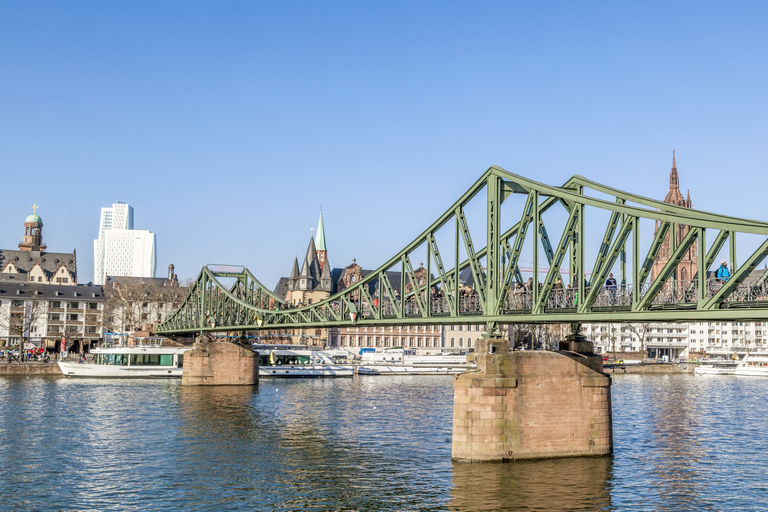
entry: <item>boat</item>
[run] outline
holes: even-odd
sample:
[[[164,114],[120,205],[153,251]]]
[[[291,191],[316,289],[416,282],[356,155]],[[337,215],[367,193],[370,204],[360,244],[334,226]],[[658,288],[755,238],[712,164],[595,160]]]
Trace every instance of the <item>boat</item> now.
[[[733,371],[733,375],[740,376],[749,376],[768,377],[768,357],[762,356],[755,356],[748,354],[738,362],[738,364]]]
[[[357,374],[362,375],[453,375],[465,372],[475,366],[467,360],[467,354],[416,355],[415,349],[392,348],[379,352],[364,352],[360,363],[357,367]]]
[[[353,377],[355,367],[351,364],[347,364],[348,353],[341,351],[314,350],[304,346],[278,345],[253,345],[253,349],[259,354],[259,377]]]
[[[724,360],[711,360],[703,362],[694,368],[694,375],[733,375],[736,368],[739,364],[739,361],[722,359]]]
[[[126,334],[107,338],[103,346],[92,349],[93,362],[72,362],[58,361],[58,365],[65,376],[70,377],[115,378],[181,378],[183,370],[183,356],[185,352],[192,350],[192,347],[168,346],[163,346],[162,338],[137,338],[129,345]]]

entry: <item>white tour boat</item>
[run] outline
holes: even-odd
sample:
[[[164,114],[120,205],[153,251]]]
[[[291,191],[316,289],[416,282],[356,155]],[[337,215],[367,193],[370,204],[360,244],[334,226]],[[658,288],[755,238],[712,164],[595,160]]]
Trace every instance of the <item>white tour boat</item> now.
[[[180,347],[162,346],[161,338],[142,338],[136,339],[134,344],[128,345],[123,337],[107,341],[103,346],[90,350],[93,357],[93,362],[83,363],[59,361],[58,364],[63,374],[69,377],[116,378],[182,378],[183,354],[193,347]]]
[[[415,350],[399,348],[392,348],[379,352],[364,352],[360,363],[357,368],[357,374],[362,375],[453,375],[462,373],[476,366],[467,361],[467,354],[416,355]]]
[[[306,347],[283,345],[253,345],[254,350],[259,353],[259,377],[352,377],[354,373],[354,366],[350,364],[345,364],[348,354],[343,351],[334,351],[312,350]]]
[[[749,376],[768,377],[768,357],[762,356],[755,356],[748,354],[739,363],[733,371],[733,375],[740,376]]]
[[[699,375],[733,375],[735,370],[739,363],[739,361],[731,360],[727,360],[711,360],[698,365],[694,369],[694,374]]]

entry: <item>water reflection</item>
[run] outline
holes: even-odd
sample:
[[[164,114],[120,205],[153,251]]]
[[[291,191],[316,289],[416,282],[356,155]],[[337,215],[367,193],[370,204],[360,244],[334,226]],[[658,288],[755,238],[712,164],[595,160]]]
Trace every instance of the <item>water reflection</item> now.
[[[453,462],[453,485],[450,504],[451,510],[492,511],[509,511],[548,510],[574,511],[613,510],[609,491],[612,466],[612,457],[595,458],[576,458],[556,460],[522,461],[511,463],[479,463]]]
[[[0,377],[0,481],[9,489],[0,500],[0,510],[245,510],[629,510],[760,510],[768,498],[764,451],[768,421],[768,379],[700,378],[686,376],[615,376],[613,391],[615,457],[493,464],[451,463],[452,380],[441,377],[393,377],[303,381],[278,380],[262,382],[258,387],[182,387],[178,381],[120,381]]]

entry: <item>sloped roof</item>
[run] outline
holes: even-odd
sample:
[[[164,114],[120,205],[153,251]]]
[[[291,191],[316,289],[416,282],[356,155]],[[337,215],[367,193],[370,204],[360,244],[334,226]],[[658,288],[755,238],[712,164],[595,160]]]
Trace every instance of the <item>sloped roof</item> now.
[[[10,250],[0,250],[0,270],[4,268],[10,261],[16,266],[20,273],[27,273],[34,267],[35,263],[39,263],[42,269],[49,275],[55,274],[63,263],[68,270],[72,273],[75,280],[77,276],[76,257],[75,253],[63,253],[32,251]]]
[[[0,282],[0,301],[11,300],[33,299],[70,300],[80,300],[99,301],[104,300],[104,295],[102,287],[97,285],[80,285],[74,286],[34,283],[24,283]]]

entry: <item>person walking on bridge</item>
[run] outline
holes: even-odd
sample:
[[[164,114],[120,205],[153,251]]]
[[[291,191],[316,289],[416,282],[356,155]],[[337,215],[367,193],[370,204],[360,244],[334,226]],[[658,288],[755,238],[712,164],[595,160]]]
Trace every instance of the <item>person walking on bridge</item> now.
[[[729,280],[730,276],[730,272],[727,265],[727,262],[724,258],[721,262],[721,264],[716,273],[716,278],[718,282],[725,283]]]
[[[612,305],[614,305],[616,301],[617,291],[618,285],[617,287],[617,282],[614,277],[612,273],[609,273],[609,276],[605,283],[605,285],[609,293],[610,303]]]

